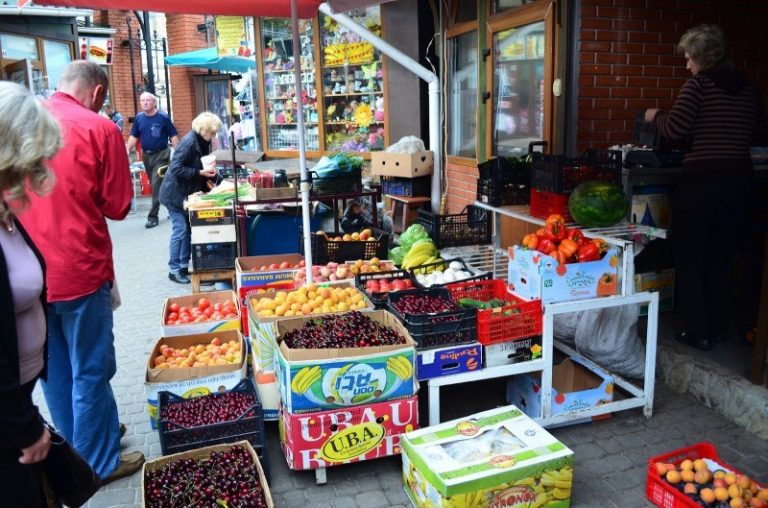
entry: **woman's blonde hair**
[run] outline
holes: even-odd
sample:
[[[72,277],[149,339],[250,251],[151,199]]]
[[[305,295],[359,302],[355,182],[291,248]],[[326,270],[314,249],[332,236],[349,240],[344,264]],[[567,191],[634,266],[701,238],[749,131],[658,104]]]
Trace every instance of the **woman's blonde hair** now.
[[[192,122],[192,127],[195,132],[200,135],[204,133],[209,133],[216,134],[220,130],[222,123],[220,119],[213,113],[207,111],[198,115]]]
[[[723,33],[719,26],[715,25],[702,24],[688,30],[681,38],[677,46],[679,53],[687,53],[690,58],[703,70],[709,69],[723,62],[726,58],[727,48],[727,44]]]
[[[12,82],[0,81],[0,149],[0,214],[0,218],[7,219],[9,212],[2,200],[7,200],[24,207],[30,203],[26,188],[38,195],[43,195],[50,191],[54,180],[53,175],[45,165],[45,161],[55,155],[62,145],[59,124],[38,97],[33,96],[27,88]]]

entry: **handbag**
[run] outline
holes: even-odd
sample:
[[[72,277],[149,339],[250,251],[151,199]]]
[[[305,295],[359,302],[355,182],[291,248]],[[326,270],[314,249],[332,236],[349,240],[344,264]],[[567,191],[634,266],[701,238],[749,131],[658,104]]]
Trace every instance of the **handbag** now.
[[[47,422],[43,422],[51,436],[51,445],[46,458],[40,463],[51,489],[60,502],[70,507],[75,508],[82,506],[97,492],[101,485],[101,481],[94,470],[61,435],[52,428]]]

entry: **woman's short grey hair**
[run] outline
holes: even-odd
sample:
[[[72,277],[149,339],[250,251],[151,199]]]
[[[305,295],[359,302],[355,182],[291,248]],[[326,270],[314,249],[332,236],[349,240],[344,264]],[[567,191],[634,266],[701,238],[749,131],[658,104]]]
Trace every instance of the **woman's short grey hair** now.
[[[724,35],[719,26],[715,25],[702,24],[688,30],[681,38],[677,47],[681,53],[687,53],[690,58],[703,70],[709,69],[716,66],[721,63],[726,59],[727,49],[727,43]]]
[[[33,96],[28,89],[13,82],[0,81],[0,159],[0,192],[9,201],[16,202],[23,207],[29,204],[26,188],[39,195],[43,195],[51,190],[53,183],[53,175],[45,165],[45,161],[53,157],[62,146],[62,142],[59,124],[38,97]],[[7,218],[8,212],[0,200],[0,217]]]
[[[216,115],[207,111],[198,115],[192,122],[192,128],[197,134],[202,135],[206,133],[216,134],[221,128],[222,122]]]

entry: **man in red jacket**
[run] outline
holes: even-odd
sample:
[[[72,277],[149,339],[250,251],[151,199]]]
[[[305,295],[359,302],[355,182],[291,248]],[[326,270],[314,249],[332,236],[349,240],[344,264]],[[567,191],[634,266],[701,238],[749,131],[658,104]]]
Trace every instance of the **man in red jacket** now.
[[[59,80],[59,90],[45,103],[62,127],[63,147],[48,165],[57,179],[52,193],[44,198],[32,196],[32,204],[21,220],[45,259],[47,266],[49,353],[48,376],[43,389],[54,424],[106,482],[131,474],[140,468],[144,460],[143,454],[136,452],[121,456],[117,405],[109,382],[116,372],[111,299],[111,288],[114,282],[112,247],[106,219],[123,220],[129,212],[133,193],[128,160],[122,136],[110,120],[99,115],[108,89],[108,78],[98,64],[86,61],[74,61],[66,67]]]

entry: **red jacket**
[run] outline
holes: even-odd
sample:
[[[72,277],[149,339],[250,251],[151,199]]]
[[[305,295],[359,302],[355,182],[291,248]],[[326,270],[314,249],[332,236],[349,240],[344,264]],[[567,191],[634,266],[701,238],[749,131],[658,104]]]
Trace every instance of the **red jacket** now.
[[[123,220],[129,212],[133,192],[128,159],[123,138],[111,121],[87,109],[70,95],[58,91],[45,104],[58,120],[62,129],[63,147],[48,165],[55,175],[56,182],[51,194],[43,198],[31,194],[32,205],[22,214],[21,221],[44,258],[47,266],[46,282],[49,302],[70,301],[93,293],[106,282],[114,279],[111,242],[106,219]]]

